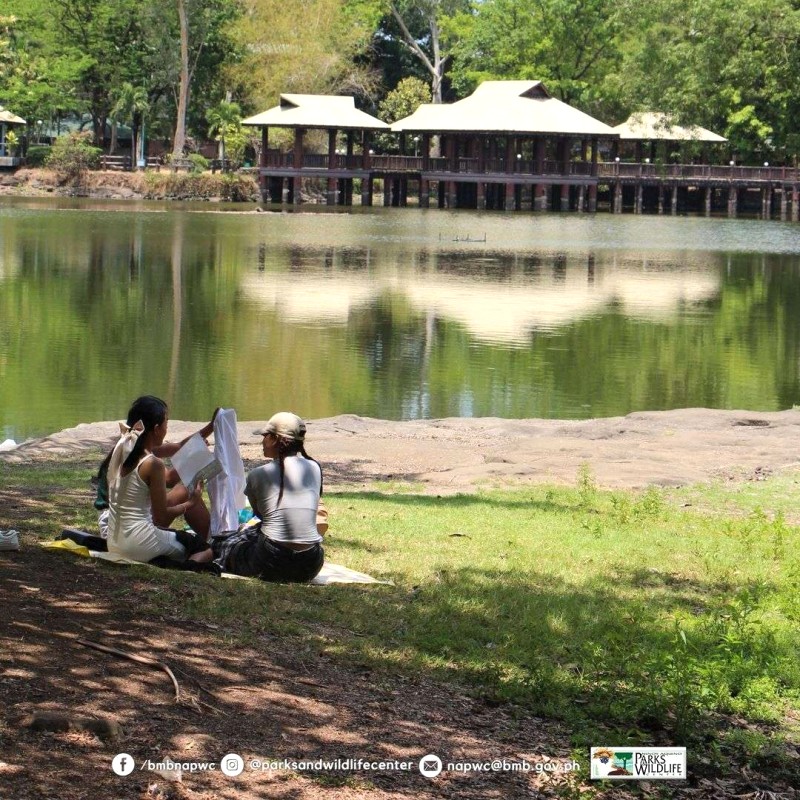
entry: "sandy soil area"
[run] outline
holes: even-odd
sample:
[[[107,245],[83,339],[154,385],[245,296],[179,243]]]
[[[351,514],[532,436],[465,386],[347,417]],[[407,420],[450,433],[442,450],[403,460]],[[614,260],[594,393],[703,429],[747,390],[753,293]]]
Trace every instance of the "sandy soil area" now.
[[[345,483],[371,485],[378,481],[415,482],[421,491],[439,493],[470,490],[480,486],[533,482],[574,483],[581,465],[588,464],[599,485],[610,487],[679,486],[717,479],[742,480],[799,464],[800,410],[765,412],[684,409],[669,411],[634,413],[621,417],[575,421],[531,419],[458,418],[396,422],[345,415],[309,421],[306,449],[324,464],[329,485]],[[0,458],[10,461],[51,459],[111,446],[118,426],[113,421],[79,425],[42,439],[28,441]],[[240,422],[239,438],[245,460],[259,460],[260,440],[251,433],[264,421]],[[170,421],[170,440],[176,440],[197,429],[202,423]]]

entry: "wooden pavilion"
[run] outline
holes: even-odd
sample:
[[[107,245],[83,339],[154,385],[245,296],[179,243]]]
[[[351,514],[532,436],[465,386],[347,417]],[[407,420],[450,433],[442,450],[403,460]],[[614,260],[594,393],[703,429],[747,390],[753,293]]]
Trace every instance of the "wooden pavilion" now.
[[[368,176],[370,172],[370,133],[377,131],[389,131],[389,125],[356,108],[353,97],[297,94],[281,94],[279,105],[244,120],[243,125],[261,128],[261,158],[259,167],[262,195],[266,201],[282,202],[285,185],[288,203],[300,203],[300,181],[304,178],[324,179],[327,183],[327,204],[352,204],[353,178]],[[269,129],[274,127],[294,129],[294,147],[288,154],[269,149]],[[328,134],[327,154],[308,153],[304,146],[304,134],[311,129],[326,130]],[[371,203],[371,182],[362,181],[362,203]],[[337,149],[337,138],[340,132],[345,133],[346,141],[343,152]],[[356,144],[360,152],[356,154]]]
[[[411,115],[394,123],[391,129],[401,134],[401,152],[404,148],[403,139],[410,134],[421,138],[423,159],[420,178],[420,201],[425,206],[429,183],[437,181],[440,194],[440,206],[457,207],[519,209],[527,206],[532,192],[534,209],[546,211],[554,194],[556,208],[583,210],[587,197],[589,211],[596,209],[598,148],[601,139],[615,139],[618,135],[606,124],[552,97],[541,81],[485,81],[469,96],[453,104],[423,104]],[[431,159],[428,155],[432,136],[441,136],[442,158]]]
[[[769,218],[779,204],[780,219],[800,220],[800,170],[794,167],[655,162],[658,144],[691,141],[724,145],[725,138],[697,126],[681,126],[662,114],[637,114],[615,129],[552,97],[540,81],[486,81],[468,97],[453,104],[426,104],[391,126],[357,109],[353,97],[282,94],[279,105],[244,121],[245,125],[262,128],[262,146],[258,172],[264,201],[301,203],[300,184],[307,179],[324,182],[328,204],[352,205],[355,181],[360,183],[361,205],[372,205],[375,181],[383,182],[383,205],[406,206],[409,195],[417,190],[419,206],[427,208],[434,198],[440,208],[565,210],[595,211],[599,198],[616,214],[629,207],[636,213],[714,212],[727,206],[728,216],[736,216],[738,208],[751,209],[760,196],[762,217]],[[375,154],[370,146],[373,133],[395,131],[400,141],[400,155]],[[292,128],[295,141],[289,153],[269,148],[269,128]],[[650,142],[650,157],[622,164],[616,154],[622,142],[633,142],[640,157],[645,143]],[[327,152],[312,152],[304,134],[312,129],[327,131]],[[600,146],[612,155],[611,161],[600,161]]]
[[[617,138],[609,126],[554,98],[539,81],[487,81],[470,96],[453,104],[426,104],[391,126],[355,108],[353,97],[282,94],[279,106],[244,120],[242,124],[262,128],[262,151],[259,171],[264,199],[281,202],[286,184],[288,202],[299,202],[298,180],[305,178],[321,178],[327,181],[327,203],[351,204],[353,179],[360,179],[362,205],[372,204],[374,180],[383,179],[385,205],[406,205],[410,183],[418,187],[420,207],[428,207],[434,186],[440,207],[461,208],[548,209],[554,194],[556,208],[596,209],[599,140]],[[375,155],[370,148],[370,133],[391,130],[400,136],[400,155]],[[292,128],[295,133],[294,148],[289,154],[268,149],[270,127]],[[306,153],[303,144],[304,132],[310,129],[328,130],[328,154]],[[338,132],[347,133],[346,151],[337,153]],[[442,155],[431,155],[435,141],[440,145]]]
[[[704,152],[708,154],[709,146],[728,143],[726,138],[699,126],[685,126],[677,124],[673,118],[661,112],[636,112],[625,121],[612,129],[619,135],[619,148],[624,148],[625,144],[632,144],[634,148],[634,160],[641,163],[644,159],[644,146],[649,145],[648,157],[650,162],[656,162],[658,155],[658,146],[663,143],[662,160],[665,162],[669,161],[669,144],[694,142],[702,144]],[[620,149],[612,148],[612,159],[621,155]],[[707,163],[710,159],[706,157],[703,161]]]

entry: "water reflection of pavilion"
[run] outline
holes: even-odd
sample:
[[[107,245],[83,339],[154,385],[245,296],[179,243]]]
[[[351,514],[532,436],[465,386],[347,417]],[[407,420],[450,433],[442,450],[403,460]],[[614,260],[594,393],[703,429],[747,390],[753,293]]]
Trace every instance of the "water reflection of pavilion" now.
[[[518,271],[500,280],[437,270],[434,264],[425,269],[411,269],[383,264],[368,277],[351,270],[309,268],[302,272],[267,271],[244,276],[241,288],[248,299],[275,309],[287,321],[297,323],[346,324],[354,311],[382,302],[388,296],[402,296],[420,315],[458,322],[476,339],[509,344],[525,343],[532,331],[554,330],[615,307],[628,316],[654,320],[667,318],[688,306],[698,306],[714,298],[721,289],[717,272],[689,267],[680,269],[669,263],[616,262],[613,258],[599,265],[593,255],[578,257],[555,256],[535,276]]]

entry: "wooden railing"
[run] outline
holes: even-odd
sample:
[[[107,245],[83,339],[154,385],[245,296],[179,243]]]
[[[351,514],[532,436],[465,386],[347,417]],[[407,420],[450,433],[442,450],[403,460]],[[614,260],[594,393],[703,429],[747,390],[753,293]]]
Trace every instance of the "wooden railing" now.
[[[348,155],[337,154],[331,159],[328,154],[303,153],[302,169],[325,170],[332,168],[336,170],[410,173],[449,173],[465,175],[508,175],[560,177],[589,177],[594,174],[601,179],[679,179],[800,182],[800,169],[789,167],[761,167],[677,164],[657,164],[622,162],[600,162],[594,165],[590,162],[514,159],[509,166],[504,158],[482,159],[467,157],[452,158],[393,155]],[[266,165],[267,169],[294,169],[294,154],[271,151],[267,154]]]
[[[104,154],[100,156],[100,168],[109,171],[130,171],[131,167],[131,159],[129,155],[123,155],[117,156]],[[146,168],[160,168],[162,166],[159,157],[147,157],[146,164]]]
[[[632,178],[720,180],[796,182],[800,179],[800,170],[790,167],[762,167],[679,164],[655,164],[623,162],[603,162],[598,165],[598,177],[606,179],[621,178]]]

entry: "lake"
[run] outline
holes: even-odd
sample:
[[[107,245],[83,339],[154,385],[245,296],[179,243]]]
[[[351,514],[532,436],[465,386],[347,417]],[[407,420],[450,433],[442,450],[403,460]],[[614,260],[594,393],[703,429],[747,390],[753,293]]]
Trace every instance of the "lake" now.
[[[0,202],[0,439],[38,436],[85,421],[121,418],[136,395],[152,392],[168,400],[173,418],[205,420],[216,405],[236,408],[241,419],[263,419],[284,408],[311,418],[347,413],[396,419],[472,416],[581,418],[692,406],[778,410],[800,403],[800,226],[771,221],[618,215],[539,214],[372,208],[347,212],[307,205],[295,213],[253,213],[253,207],[3,198]]]

